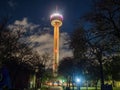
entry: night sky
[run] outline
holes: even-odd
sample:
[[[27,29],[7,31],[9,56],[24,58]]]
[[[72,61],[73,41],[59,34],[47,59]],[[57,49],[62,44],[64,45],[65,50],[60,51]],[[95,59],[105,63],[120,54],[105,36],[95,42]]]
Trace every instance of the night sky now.
[[[28,20],[28,21],[38,24],[40,24],[42,26],[50,26],[50,23],[49,18],[50,14],[54,12],[57,5],[59,11],[63,14],[64,18],[63,25],[61,30],[67,32],[71,32],[73,30],[76,23],[83,14],[90,10],[91,0],[0,0],[0,17],[2,17],[7,16],[7,15],[12,17],[11,23],[12,22],[14,22],[16,20],[22,20],[25,16]]]
[[[72,50],[69,47],[66,43],[68,43],[66,39],[66,38],[70,36],[70,34],[75,28],[77,23],[80,19],[80,17],[90,10],[91,0],[0,0],[0,17],[10,16],[11,18],[8,25],[9,28],[14,31],[16,27],[17,26],[21,25],[25,28],[21,30],[23,31],[24,29],[26,33],[25,37],[20,38],[20,40],[28,45],[36,51],[41,55],[47,52],[51,55],[52,55],[53,49],[53,28],[50,23],[50,18],[49,18],[52,13],[55,12],[56,8],[56,6],[58,7],[58,11],[62,14],[63,14],[64,18],[62,27],[60,29],[60,60],[65,57],[73,56]],[[49,33],[43,33],[47,30],[51,32]],[[41,34],[42,30],[44,32]]]

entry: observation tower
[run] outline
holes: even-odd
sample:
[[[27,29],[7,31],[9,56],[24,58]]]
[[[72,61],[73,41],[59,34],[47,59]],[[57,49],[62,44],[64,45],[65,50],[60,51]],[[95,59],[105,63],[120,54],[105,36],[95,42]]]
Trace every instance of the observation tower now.
[[[59,27],[62,26],[63,17],[60,13],[56,12],[57,13],[53,13],[50,17],[51,24],[54,28],[54,48],[53,52],[54,50],[53,55],[53,76],[56,77],[57,76],[59,61]]]

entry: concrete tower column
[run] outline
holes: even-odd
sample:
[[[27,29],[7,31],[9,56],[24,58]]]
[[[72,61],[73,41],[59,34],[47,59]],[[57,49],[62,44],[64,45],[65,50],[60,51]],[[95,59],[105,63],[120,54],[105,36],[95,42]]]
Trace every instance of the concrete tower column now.
[[[54,44],[53,57],[53,76],[56,77],[57,76],[59,61],[59,27],[62,25],[63,17],[62,15],[58,13],[55,13],[50,16],[51,24],[54,28]]]

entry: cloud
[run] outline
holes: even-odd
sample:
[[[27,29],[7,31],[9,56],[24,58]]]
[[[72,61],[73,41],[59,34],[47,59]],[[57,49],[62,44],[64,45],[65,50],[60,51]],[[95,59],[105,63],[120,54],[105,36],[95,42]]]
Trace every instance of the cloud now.
[[[51,28],[49,27],[45,27],[41,29],[40,25],[29,22],[28,23],[28,19],[26,18],[21,19],[23,20],[16,20],[13,25],[10,25],[8,26],[14,30],[15,27],[20,26],[20,25],[24,27],[24,30],[28,33],[35,32],[31,34],[30,34],[27,36],[21,38],[21,41],[24,42],[32,48],[33,48],[33,50],[37,51],[40,55],[44,54],[46,52],[50,54],[51,55],[53,55],[53,34],[50,33],[45,31],[46,30],[53,31],[49,29]],[[69,48],[69,47],[66,43],[66,41],[67,43],[66,38],[70,37],[69,36],[67,32],[64,32],[60,33],[60,60],[65,57],[73,56],[72,53],[72,52]],[[35,34],[39,32],[36,32],[38,29],[40,34]],[[44,32],[46,33],[43,33]]]
[[[22,20],[17,20],[13,23],[16,25],[26,25],[24,26],[29,25],[28,22],[27,18],[23,18]]]
[[[39,29],[41,29],[39,24],[35,24],[27,21],[29,20],[25,17],[21,20],[17,20],[12,24],[8,26],[8,27],[14,31],[15,31],[15,32],[20,30],[22,32],[26,32],[26,33],[28,36],[32,35],[36,33],[36,34],[40,34],[41,32],[41,30]]]
[[[69,45],[67,44],[69,42],[67,41],[69,39],[69,36],[68,33],[64,32],[63,33],[60,33],[60,59],[64,58],[64,57],[70,57],[73,56],[72,51],[71,49],[69,49]],[[67,39],[67,40],[66,39]]]
[[[46,52],[47,52],[52,55],[53,55],[53,35],[49,33],[47,33],[39,36],[37,35],[38,36],[34,35],[33,35],[27,38],[23,38],[26,42],[27,40],[27,44],[28,42],[30,47],[31,47],[41,55],[45,53]],[[65,57],[71,57],[72,55],[72,51],[70,50],[68,45],[66,45],[67,40],[66,42],[65,38],[68,37],[68,34],[64,32],[65,33],[61,33],[60,36],[61,36],[60,39],[60,60]]]

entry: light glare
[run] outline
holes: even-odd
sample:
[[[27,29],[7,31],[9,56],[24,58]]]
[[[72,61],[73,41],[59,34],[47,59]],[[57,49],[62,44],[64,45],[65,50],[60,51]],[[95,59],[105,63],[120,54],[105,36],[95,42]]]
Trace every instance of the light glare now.
[[[77,84],[81,83],[81,78],[78,78],[78,76],[75,80],[75,81]]]
[[[62,14],[58,13],[53,13],[50,17],[50,19],[54,17],[58,17],[57,16],[63,19],[63,18]]]

